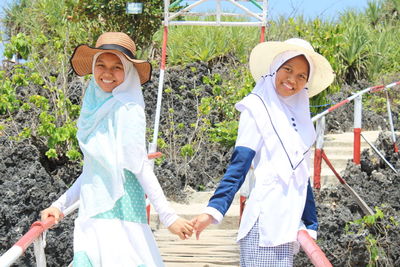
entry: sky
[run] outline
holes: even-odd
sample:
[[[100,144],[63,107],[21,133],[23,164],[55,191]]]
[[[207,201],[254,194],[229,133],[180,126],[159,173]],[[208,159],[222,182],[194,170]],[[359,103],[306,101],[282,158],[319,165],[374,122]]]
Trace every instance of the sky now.
[[[324,19],[335,20],[343,10],[354,9],[361,11],[367,7],[367,3],[371,0],[268,0],[268,19],[275,19],[282,15],[286,17],[293,17],[301,15],[308,19],[313,19],[317,17]],[[208,0],[197,7],[197,11],[209,11],[216,8],[214,0]],[[0,16],[3,17],[3,8],[15,1],[11,0],[0,0]],[[228,12],[234,11],[234,6],[226,1],[221,0],[222,5]],[[244,5],[253,11],[258,12],[260,11],[249,2],[243,2]],[[0,43],[0,59],[3,59],[3,44]],[[184,1],[181,3],[190,2],[195,2],[193,1]],[[132,2],[136,0],[127,0]]]
[[[287,17],[292,16],[304,15],[306,18],[313,19],[317,17],[324,18],[333,19],[337,18],[340,13],[341,12],[348,9],[356,9],[361,11],[366,7],[369,0],[268,0],[268,18],[273,19],[282,15]],[[215,9],[215,0],[208,0],[196,7],[198,11],[207,11],[211,9]],[[233,11],[235,7],[231,3],[221,0],[222,6],[227,11]],[[253,4],[247,1],[248,2],[240,2],[253,11],[258,11]],[[184,1],[181,3],[192,3],[197,1]],[[262,0],[257,0],[258,2],[262,4]]]

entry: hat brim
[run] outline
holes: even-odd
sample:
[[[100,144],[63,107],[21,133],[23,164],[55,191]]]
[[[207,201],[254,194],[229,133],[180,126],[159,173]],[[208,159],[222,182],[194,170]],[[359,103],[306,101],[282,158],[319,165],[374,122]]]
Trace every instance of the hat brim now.
[[[115,49],[94,48],[87,45],[80,45],[75,48],[74,52],[71,57],[70,60],[71,65],[75,73],[79,76],[83,76],[92,73],[92,69],[93,59],[94,55],[99,52],[104,52],[104,51],[117,53],[121,54],[134,64],[135,68],[137,69],[140,80],[140,82],[142,85],[150,80],[151,76],[152,68],[151,64],[148,61],[135,59],[128,56],[123,52]]]
[[[332,68],[327,59],[318,53],[306,48],[288,43],[275,41],[271,41],[269,42],[264,42],[257,45],[251,52],[249,62],[249,66],[252,76],[256,82],[264,75],[268,74],[270,66],[277,55],[286,51],[297,51],[305,55],[313,61],[312,63],[314,67],[313,74],[307,85],[308,89],[308,94],[310,98],[316,95],[328,87],[333,81],[335,76]]]

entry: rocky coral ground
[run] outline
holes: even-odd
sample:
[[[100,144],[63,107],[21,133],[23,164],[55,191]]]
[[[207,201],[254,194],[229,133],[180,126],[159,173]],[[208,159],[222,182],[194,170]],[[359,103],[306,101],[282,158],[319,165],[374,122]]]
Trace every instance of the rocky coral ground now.
[[[395,173],[375,152],[369,149],[362,151],[361,164],[357,166],[350,160],[342,176],[348,184],[355,190],[371,209],[374,209],[375,215],[366,217],[355,200],[345,189],[342,185],[326,188],[315,192],[318,216],[320,224],[318,243],[328,258],[334,266],[399,266],[400,262],[400,175]],[[380,134],[375,145],[385,156],[388,161],[398,170],[400,170],[400,153],[394,153],[390,135],[386,132]],[[296,266],[309,266],[309,260],[304,258],[304,254],[299,254]]]
[[[400,191],[400,177],[371,151],[363,151],[361,166],[349,162],[343,177],[362,197],[371,208],[378,207],[377,215],[363,220],[363,213],[354,200],[340,185],[315,192],[320,222],[320,229],[318,242],[334,266],[366,266],[370,263],[377,263],[377,266],[400,266],[400,233],[399,229]],[[39,211],[46,207],[68,188],[81,171],[81,165],[60,161],[50,161],[44,155],[43,147],[34,140],[10,141],[7,136],[0,136],[1,149],[0,156],[0,254],[2,254],[16,242],[20,236],[28,230],[30,224],[38,218]],[[174,159],[172,153],[161,163],[154,168],[167,195],[176,200],[185,198],[184,189],[188,185],[196,189],[196,185],[202,185],[201,189],[212,190],[217,180],[223,173],[230,157],[230,149],[202,139],[195,156],[189,163]],[[209,65],[202,63],[195,63],[183,69],[171,69],[166,73],[165,88],[197,88],[197,90],[176,90],[171,94],[165,94],[160,131],[168,133],[168,108],[175,109],[174,120],[189,125],[197,120],[197,109],[200,98],[212,95],[210,86],[203,83],[202,77],[217,73],[226,73],[229,69],[222,64]],[[72,231],[74,215],[48,233],[46,251],[48,266],[66,266],[72,259]],[[349,104],[328,115],[327,127],[330,132],[348,131],[352,129],[352,108]],[[158,81],[158,73],[156,69],[153,81],[144,86],[144,91],[149,128],[153,127]],[[376,144],[395,168],[400,169],[400,155],[394,152],[389,136],[381,134]],[[385,118],[370,111],[364,111],[363,129],[387,129]],[[37,114],[28,114],[18,111],[14,114],[16,133]],[[32,247],[14,266],[35,266]],[[330,99],[337,102],[349,96],[356,87],[348,87]],[[311,265],[302,253],[296,259],[296,266],[306,266]],[[78,104],[81,90],[77,85],[69,96]],[[190,136],[192,130],[188,126],[179,129],[175,136]],[[174,141],[173,136],[165,134],[165,140],[171,145]],[[180,146],[188,141],[181,138],[176,146]],[[217,112],[211,119],[215,122],[219,121]],[[20,97],[28,92],[20,91]],[[399,125],[396,119],[396,130]]]

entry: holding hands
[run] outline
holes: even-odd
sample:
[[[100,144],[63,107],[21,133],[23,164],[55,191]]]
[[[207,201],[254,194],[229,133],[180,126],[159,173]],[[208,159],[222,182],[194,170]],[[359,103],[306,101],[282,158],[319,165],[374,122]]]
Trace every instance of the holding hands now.
[[[167,228],[172,233],[177,235],[183,240],[187,239],[192,236],[193,232],[193,225],[192,221],[188,221],[188,220],[181,218],[179,218]]]
[[[190,221],[193,223],[194,229],[196,232],[196,239],[198,240],[200,235],[202,231],[212,223],[213,217],[210,215],[206,213],[204,213],[199,215]]]
[[[183,240],[187,239],[192,236],[192,235],[195,230],[196,234],[196,238],[198,241],[201,233],[201,232],[211,224],[213,220],[212,216],[206,213],[204,213],[197,216],[190,221],[187,220],[182,218],[178,218],[173,224],[168,227],[168,230],[172,233],[177,235]]]

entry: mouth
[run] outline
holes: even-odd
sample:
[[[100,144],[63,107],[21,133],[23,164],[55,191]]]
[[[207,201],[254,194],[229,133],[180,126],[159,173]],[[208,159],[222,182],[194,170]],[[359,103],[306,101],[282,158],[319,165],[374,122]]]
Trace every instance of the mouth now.
[[[294,90],[294,87],[291,86],[286,83],[282,83],[283,86],[289,90]]]
[[[115,81],[111,80],[102,79],[102,82],[106,84],[110,84],[114,82]]]

